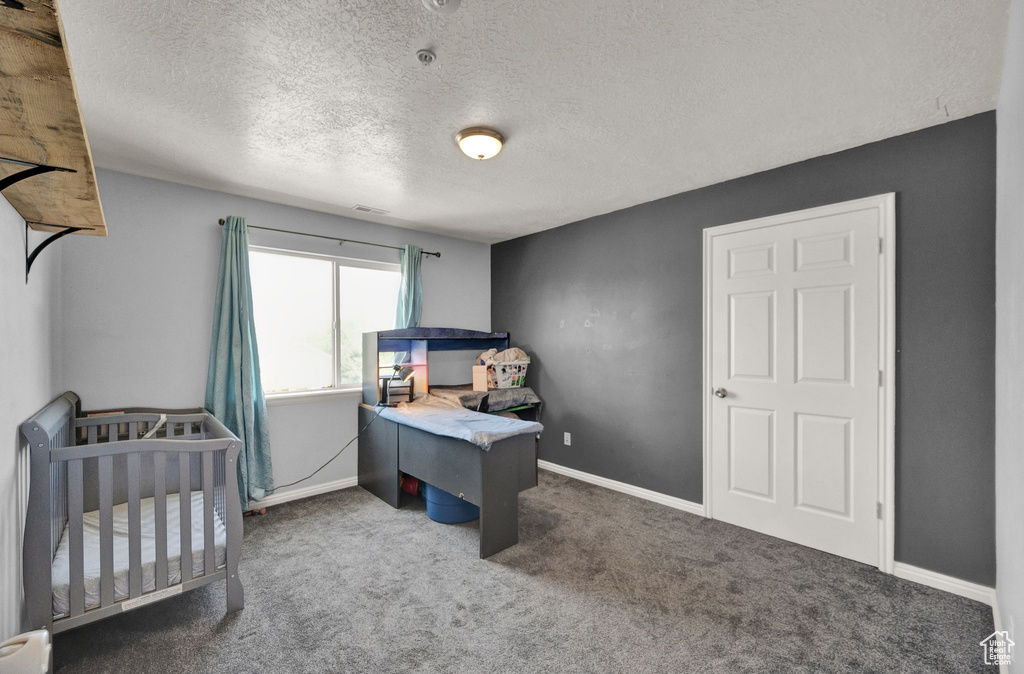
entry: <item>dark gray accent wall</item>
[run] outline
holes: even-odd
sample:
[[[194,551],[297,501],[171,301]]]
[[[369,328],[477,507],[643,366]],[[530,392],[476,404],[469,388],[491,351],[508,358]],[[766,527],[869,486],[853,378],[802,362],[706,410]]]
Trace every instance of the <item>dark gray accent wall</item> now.
[[[492,329],[510,332],[514,342],[534,356],[527,380],[545,400],[541,459],[695,502],[702,502],[702,229],[709,227],[890,192],[897,193],[897,303],[896,560],[988,586],[995,582],[994,487],[995,113],[984,114],[677,195],[494,245],[492,249]],[[572,446],[562,445],[565,431],[572,432]]]

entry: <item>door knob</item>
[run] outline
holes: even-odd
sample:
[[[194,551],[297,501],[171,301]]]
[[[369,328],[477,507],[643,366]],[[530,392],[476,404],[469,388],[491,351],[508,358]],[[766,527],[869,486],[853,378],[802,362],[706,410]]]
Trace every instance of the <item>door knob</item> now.
[[[720,398],[725,398],[728,394],[727,390],[721,387],[714,390],[714,395]]]

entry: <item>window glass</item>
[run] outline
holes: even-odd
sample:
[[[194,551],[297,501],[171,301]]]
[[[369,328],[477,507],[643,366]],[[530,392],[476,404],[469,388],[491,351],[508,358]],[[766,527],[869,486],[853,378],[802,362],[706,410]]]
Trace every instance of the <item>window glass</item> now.
[[[262,381],[265,392],[297,391],[334,387],[333,358],[333,263],[329,260],[250,251],[250,264],[255,320],[260,359]]]
[[[400,278],[399,268],[365,268],[345,260],[250,249],[250,264],[255,320],[264,392],[270,393],[356,387],[362,380],[362,333],[392,329],[394,322]],[[338,288],[332,287],[336,273]]]
[[[361,355],[363,333],[393,329],[400,279],[400,272],[353,267],[339,266],[339,303],[340,333],[339,384],[360,384],[362,376]]]

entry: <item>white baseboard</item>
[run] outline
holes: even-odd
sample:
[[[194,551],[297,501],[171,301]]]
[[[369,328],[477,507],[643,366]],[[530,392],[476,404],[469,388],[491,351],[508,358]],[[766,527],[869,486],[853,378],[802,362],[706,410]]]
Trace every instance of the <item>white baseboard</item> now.
[[[995,607],[996,594],[994,589],[903,563],[895,561],[893,572],[895,576],[958,595]]]
[[[995,590],[991,588],[896,561],[893,568],[893,575],[905,579],[971,599],[993,607],[993,614],[998,628],[999,621]],[[705,511],[703,505],[573,469],[542,460],[538,460],[538,467],[545,470],[648,500],[704,517]]]
[[[1002,625],[998,602],[998,595],[993,591],[992,613],[993,613],[994,632],[1000,632],[1004,629]],[[999,670],[1000,674],[1009,674],[1009,664],[1004,662],[999,665]],[[1009,635],[1012,640],[1013,635]]]
[[[900,562],[895,562],[892,572],[895,576],[977,601],[992,607],[996,628],[1001,630],[995,589]],[[602,477],[542,460],[538,460],[538,468],[657,503],[703,517],[705,513],[703,505],[636,486]],[[286,491],[249,503],[249,509],[263,508],[346,488],[357,486],[359,480],[355,476],[330,482]]]
[[[259,509],[342,489],[357,486],[358,478],[354,476],[334,481],[285,491],[273,494],[258,501],[249,502],[248,510]]]
[[[603,487],[609,489],[634,496],[693,514],[705,517],[705,510],[703,505],[643,488],[576,470],[546,461],[538,460],[538,467],[542,469]]]
[[[992,611],[994,632],[999,632],[1003,630],[997,597],[995,589],[899,562],[895,562],[893,572],[895,576],[977,601],[990,606]],[[999,674],[1009,674],[1009,664],[1003,663],[999,665]]]

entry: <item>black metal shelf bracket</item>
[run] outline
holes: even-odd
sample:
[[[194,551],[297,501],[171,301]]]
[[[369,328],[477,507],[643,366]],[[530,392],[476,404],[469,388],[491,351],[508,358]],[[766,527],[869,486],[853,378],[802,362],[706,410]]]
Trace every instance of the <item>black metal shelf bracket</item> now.
[[[51,244],[63,237],[81,230],[90,229],[89,227],[76,227],[57,225],[47,225],[44,223],[26,222],[25,244],[26,262],[26,267],[25,276],[27,285],[30,270],[35,260],[42,251]],[[66,227],[63,231],[55,233],[43,241],[29,253],[28,236],[29,229],[31,224],[60,227]]]
[[[26,221],[25,244],[26,266],[26,283],[27,285],[30,270],[38,255],[47,247],[59,239],[75,232],[92,228],[57,225],[51,225],[47,223],[31,222]],[[0,157],[0,162],[28,167],[26,169],[10,175],[0,180],[0,192],[22,180],[38,175],[50,172],[64,172],[75,173],[76,170],[67,168],[34,163]],[[56,233],[44,240],[29,253],[28,232],[31,225],[37,225],[57,227],[64,227],[62,231]]]
[[[14,184],[30,177],[41,174],[51,172],[66,172],[75,173],[76,170],[67,168],[34,163],[0,157],[0,162],[18,165],[28,167],[27,169],[10,175],[0,180],[0,192]]]

